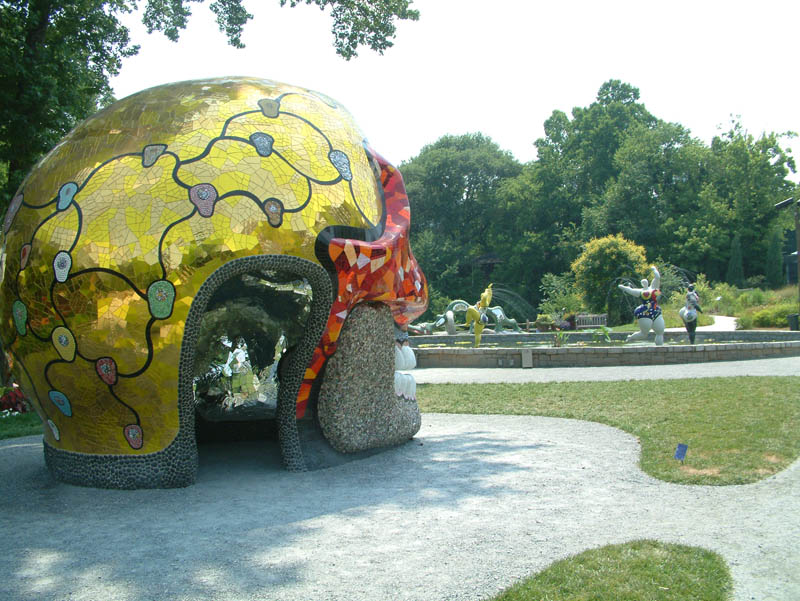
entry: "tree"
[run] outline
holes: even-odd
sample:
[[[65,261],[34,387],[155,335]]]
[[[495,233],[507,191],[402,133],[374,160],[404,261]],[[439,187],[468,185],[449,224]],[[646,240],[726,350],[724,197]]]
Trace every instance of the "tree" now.
[[[503,256],[504,262],[496,266],[493,276],[498,281],[506,282],[519,294],[535,307],[542,299],[541,278],[548,273],[562,273],[568,270],[570,265],[580,252],[581,240],[577,238],[577,224],[580,219],[580,210],[576,199],[557,188],[549,188],[551,174],[537,163],[532,163],[525,166],[520,174],[503,182],[497,190],[498,213],[492,221],[490,232],[491,247]],[[545,194],[544,189],[550,189],[552,196]]]
[[[506,151],[501,150],[491,139],[480,134],[467,134],[458,136],[444,136],[434,143],[424,147],[418,155],[400,166],[412,206],[411,242],[414,253],[424,270],[431,286],[442,295],[451,299],[460,298],[475,300],[487,283],[487,277],[476,260],[490,253],[497,255],[503,260],[507,260],[506,247],[500,248],[492,244],[492,233],[495,222],[505,216],[498,203],[498,191],[504,182],[518,175],[521,170],[520,164]]]
[[[555,111],[545,123],[545,138],[538,139],[535,144],[539,153],[539,162],[546,171],[548,186],[543,192],[549,197],[551,189],[561,194],[566,192],[583,206],[588,206],[602,195],[609,181],[619,173],[614,161],[614,157],[630,129],[637,126],[652,127],[657,121],[639,101],[639,89],[618,80],[609,80],[602,85],[598,92],[596,101],[586,108],[573,108],[571,121],[562,111]]]
[[[294,7],[302,2],[308,5],[315,4],[323,11],[327,6],[332,7],[334,46],[337,53],[348,60],[356,56],[358,47],[364,45],[380,53],[392,46],[396,31],[395,19],[416,21],[419,17],[419,11],[408,8],[413,0],[289,0],[290,7]],[[235,5],[240,12],[245,11],[241,6],[242,0],[216,0],[212,7],[215,13],[225,15],[227,10],[214,9],[214,5]],[[281,0],[281,6],[285,6],[288,0]],[[217,17],[222,30],[224,24]],[[238,21],[234,21],[234,27],[238,25]]]
[[[790,171],[795,172],[795,161],[781,146],[781,140],[792,138],[794,134],[763,134],[757,138],[747,132],[740,123],[734,122],[729,130],[712,140],[707,181],[729,214],[727,228],[731,236],[738,235],[742,267],[742,279],[763,274],[765,257],[770,233],[781,217],[774,207],[776,203],[792,195],[795,186],[786,177]]]
[[[622,233],[628,238],[644,246],[651,256],[670,256],[676,224],[684,220],[686,214],[694,214],[701,179],[703,156],[700,143],[690,138],[689,133],[679,125],[660,122],[650,128],[639,124],[631,128],[614,156],[614,164],[618,171],[617,176],[610,181],[594,212],[594,232]]]
[[[782,232],[777,228],[773,228],[769,236],[769,240],[768,249],[765,258],[765,264],[764,271],[766,278],[767,285],[772,288],[777,288],[781,286],[783,282],[783,258],[781,250],[782,238]]]
[[[0,211],[4,208],[27,172],[40,157],[51,148],[78,122],[112,100],[109,79],[119,72],[122,59],[138,52],[138,46],[131,45],[127,28],[117,18],[137,7],[136,0],[0,0],[0,167],[0,187]],[[280,0],[280,4],[292,7],[304,3],[332,9],[334,44],[337,53],[346,59],[356,56],[358,47],[365,45],[381,53],[390,46],[395,35],[395,20],[418,20],[419,12],[409,8],[411,0]],[[143,20],[149,32],[160,31],[173,41],[177,40],[191,13],[189,2],[199,0],[146,0]],[[219,26],[231,45],[241,48],[243,27],[252,16],[244,9],[243,0],[212,0],[209,7],[216,15]]]
[[[744,287],[744,273],[742,259],[742,251],[740,235],[737,232],[731,240],[730,255],[726,276],[726,281],[730,284],[739,288]]]
[[[577,259],[572,263],[572,270],[575,276],[575,282],[590,310],[598,312],[608,311],[609,307],[608,299],[617,294],[616,285],[624,276],[635,277],[646,273],[647,263],[645,249],[618,234],[591,240]]]

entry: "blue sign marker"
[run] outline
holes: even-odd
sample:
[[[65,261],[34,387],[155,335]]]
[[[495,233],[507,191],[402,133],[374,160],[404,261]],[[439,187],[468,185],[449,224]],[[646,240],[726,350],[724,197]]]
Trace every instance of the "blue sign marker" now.
[[[679,461],[683,462],[685,458],[687,452],[688,446],[687,444],[678,444],[675,453],[674,458]]]

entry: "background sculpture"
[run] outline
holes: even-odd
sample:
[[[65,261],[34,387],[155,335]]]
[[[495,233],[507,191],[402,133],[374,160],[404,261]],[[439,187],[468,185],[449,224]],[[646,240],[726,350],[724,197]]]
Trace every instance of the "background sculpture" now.
[[[660,284],[660,274],[655,266],[651,266],[652,280],[648,283],[647,279],[641,279],[641,288],[634,288],[621,284],[617,286],[626,293],[639,298],[643,302],[634,311],[634,316],[637,320],[639,331],[628,336],[626,342],[647,338],[651,329],[655,332],[655,345],[663,345],[665,325],[661,309],[658,302],[661,293],[659,288]]]
[[[691,344],[695,343],[696,330],[697,326],[698,312],[702,312],[699,302],[699,296],[695,290],[694,284],[690,284],[687,289],[685,306],[679,310],[679,314],[685,325]]]
[[[502,333],[506,331],[521,332],[518,322],[514,319],[507,316],[503,307],[499,305],[491,306],[480,306],[485,298],[487,302],[491,302],[493,294],[491,283],[481,295],[481,299],[474,306],[459,298],[450,302],[443,313],[437,315],[433,322],[423,322],[410,327],[418,334],[431,333],[435,330],[444,327],[448,335],[456,335],[458,327],[467,328],[474,332],[476,324],[482,324],[481,334],[488,325],[493,328],[494,333]],[[457,323],[459,314],[464,314],[465,323],[460,327]],[[480,334],[477,339],[478,345],[480,341]]]
[[[196,472],[195,391],[205,384],[221,335],[239,341],[257,375],[272,364],[281,335],[286,343],[274,366],[279,383],[276,418],[284,464],[290,469],[306,469],[298,428],[313,427],[324,365],[335,355],[339,337],[356,305],[373,301],[387,309],[378,313],[402,330],[427,307],[427,284],[408,246],[409,208],[401,174],[370,147],[346,110],[328,97],[305,89],[258,79],[232,78],[179,83],[153,88],[117,102],[78,126],[31,172],[12,201],[3,223],[0,322],[3,347],[13,357],[14,375],[46,424],[44,446],[48,466],[58,478],[81,484],[114,487],[182,486],[193,482]],[[365,444],[372,448],[412,437],[420,423],[408,407],[410,384],[393,396],[406,416],[388,439],[374,435]],[[391,382],[394,373],[373,366],[369,354],[354,357],[362,370],[344,375],[356,386],[378,373]],[[369,416],[351,414],[350,429],[370,428]],[[237,386],[248,390],[254,385],[242,365]],[[367,345],[395,347],[391,327],[387,339]]]

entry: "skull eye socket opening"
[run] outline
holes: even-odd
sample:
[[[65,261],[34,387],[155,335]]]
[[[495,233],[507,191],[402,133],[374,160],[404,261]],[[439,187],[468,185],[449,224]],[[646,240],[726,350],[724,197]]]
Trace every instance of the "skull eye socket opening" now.
[[[198,422],[231,422],[271,420],[276,419],[283,359],[300,344],[310,315],[313,296],[311,285],[306,278],[286,271],[264,270],[233,276],[218,287],[209,299],[199,327],[195,353],[193,382],[195,406],[199,418]]]

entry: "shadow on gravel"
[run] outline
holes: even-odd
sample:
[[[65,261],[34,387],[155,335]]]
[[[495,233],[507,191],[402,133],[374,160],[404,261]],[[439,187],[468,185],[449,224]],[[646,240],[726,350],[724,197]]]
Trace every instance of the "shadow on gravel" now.
[[[293,546],[298,537],[340,526],[355,516],[372,515],[379,526],[382,512],[396,513],[399,508],[441,505],[455,509],[465,500],[496,495],[514,473],[529,468],[515,461],[522,452],[526,457],[548,447],[544,444],[515,444],[492,433],[478,430],[452,435],[426,435],[424,427],[418,438],[384,453],[329,469],[297,474],[285,472],[280,464],[277,442],[264,441],[201,445],[198,483],[185,489],[123,491],[90,489],[63,484],[52,479],[45,468],[40,440],[32,437],[0,443],[0,495],[6,502],[0,520],[6,563],[6,577],[0,585],[0,599],[35,601],[71,599],[142,600],[229,598],[260,598],[304,578],[304,568],[315,558],[297,555]],[[342,543],[332,538],[330,546]]]

